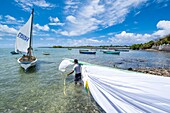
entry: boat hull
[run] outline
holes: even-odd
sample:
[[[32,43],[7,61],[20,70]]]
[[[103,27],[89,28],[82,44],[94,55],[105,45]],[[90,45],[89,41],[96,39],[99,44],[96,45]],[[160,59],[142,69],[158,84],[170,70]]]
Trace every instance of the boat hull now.
[[[103,53],[108,54],[115,54],[119,55],[120,53],[120,51],[103,51]]]
[[[96,54],[96,52],[86,51],[80,51],[81,54]]]
[[[17,52],[13,51],[9,53],[13,54],[12,55],[20,54]]]
[[[22,68],[26,71],[31,67],[36,65],[37,59],[36,57],[35,60],[31,61],[21,61],[22,57],[18,59],[18,62]]]
[[[46,55],[50,55],[50,53],[46,53],[44,52],[41,54]]]

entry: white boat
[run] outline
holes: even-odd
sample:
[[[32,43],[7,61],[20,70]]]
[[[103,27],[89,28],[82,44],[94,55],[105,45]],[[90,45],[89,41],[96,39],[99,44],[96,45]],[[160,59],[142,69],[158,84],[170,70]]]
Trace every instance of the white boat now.
[[[20,52],[24,54],[24,55],[17,60],[18,62],[21,66],[21,67],[25,69],[26,72],[28,68],[32,66],[35,66],[37,61],[37,58],[36,57],[32,55],[32,35],[33,23],[34,9],[33,9],[30,17],[26,24],[21,28],[20,29],[18,32],[16,37],[15,52]]]
[[[78,62],[81,64],[82,80],[83,80],[85,89],[87,90],[102,109],[107,113],[169,113],[170,111],[170,90],[166,90],[170,88],[170,79],[169,77],[165,77],[147,74],[143,73],[135,72],[124,70],[113,68],[106,67],[87,63],[85,62]],[[64,72],[66,68],[70,65],[73,65],[74,60],[72,59],[65,59],[60,63],[59,68],[59,70]]]

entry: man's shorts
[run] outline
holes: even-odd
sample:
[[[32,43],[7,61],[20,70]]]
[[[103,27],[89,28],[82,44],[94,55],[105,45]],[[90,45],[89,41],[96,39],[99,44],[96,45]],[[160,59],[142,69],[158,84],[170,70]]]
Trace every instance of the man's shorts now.
[[[80,81],[81,79],[81,73],[77,74],[76,73],[74,81]]]

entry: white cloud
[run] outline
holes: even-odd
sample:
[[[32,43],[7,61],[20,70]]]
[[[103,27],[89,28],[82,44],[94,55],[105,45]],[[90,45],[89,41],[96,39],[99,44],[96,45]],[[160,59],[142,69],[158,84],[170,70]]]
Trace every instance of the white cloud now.
[[[46,2],[46,0],[15,0],[16,3],[21,7],[22,7],[22,9],[26,11],[30,11],[33,7],[34,6],[41,7],[39,8],[47,9],[55,7],[55,5],[51,3]]]
[[[37,6],[44,8],[50,8],[55,7],[55,5],[50,3],[48,3],[44,0],[40,0],[36,1],[38,0],[33,0],[33,2],[32,3]],[[29,0],[29,1],[30,1],[31,0]]]
[[[109,39],[111,42],[111,44],[118,45],[130,45],[136,43],[144,43],[153,39],[152,35],[148,34],[143,34],[129,33],[125,32],[127,31],[123,31],[119,34],[117,34],[113,37],[109,38]]]
[[[170,21],[164,20],[162,20],[158,22],[156,26],[157,26],[158,30],[157,31],[152,33],[153,34],[143,34],[131,33],[127,33],[126,31],[122,31],[120,34],[116,34],[112,37],[108,39],[113,42],[110,43],[117,45],[115,44],[120,45],[129,45],[139,43],[143,43],[153,40],[160,38],[162,38],[162,37],[167,35],[170,34]]]
[[[51,41],[57,40],[54,38],[40,38],[40,40]]]
[[[157,23],[157,28],[160,29],[152,34],[158,37],[162,37],[166,35],[170,34],[170,21],[162,20]]]
[[[58,17],[53,18],[53,17],[50,16],[49,18],[50,22],[59,22],[59,21]]]
[[[74,16],[70,15],[71,16],[67,16],[66,19],[67,20],[71,22],[72,23],[76,24],[76,18]]]
[[[62,26],[66,24],[60,22],[59,18],[57,17],[54,18],[50,16],[49,19],[50,21],[49,25],[58,26]]]
[[[137,12],[136,12],[134,16],[136,16],[140,14],[142,12],[139,11]]]
[[[38,25],[40,24],[35,24],[34,27],[38,30],[45,31],[49,31],[50,29],[48,25],[47,24],[43,26]]]
[[[55,45],[70,46],[79,46],[94,45],[101,45],[105,42],[102,40],[98,40],[90,38],[75,39],[69,39],[57,38],[55,41]]]
[[[17,20],[13,17],[9,15],[7,15],[4,17],[8,20],[15,21]]]
[[[110,36],[116,34],[113,32],[106,34]]]
[[[6,25],[4,25],[0,24],[0,32],[5,33],[16,34],[17,32],[17,30],[13,28],[9,27]]]
[[[97,0],[92,0],[80,3],[80,0],[76,0],[76,3],[72,2],[72,0],[68,0],[70,1],[66,3],[66,6],[70,6],[71,7],[70,4],[75,4],[73,5],[78,7],[76,8],[68,8],[64,9],[67,10],[69,9],[69,11],[65,11],[69,14],[68,15],[66,18],[67,22],[64,29],[63,29],[61,33],[62,35],[73,36],[77,36],[85,34],[92,31],[98,30],[98,28],[107,28],[107,27],[122,23],[125,19],[126,15],[130,12],[132,8],[135,8],[142,4],[146,2],[148,0],[125,0],[127,1],[121,0],[107,0],[103,1]]]
[[[49,23],[49,25],[56,26],[64,26],[66,24],[62,23]]]
[[[18,20],[12,16],[8,15],[4,16],[4,18],[1,14],[0,19],[1,20],[0,23],[5,24],[18,24],[19,25],[25,21],[21,18],[22,19]]]
[[[170,29],[170,21],[162,20],[157,23],[157,28],[160,29]]]
[[[50,41],[54,41],[56,39],[54,38],[46,38],[46,40]]]
[[[79,0],[73,0],[75,1],[71,0],[66,0],[65,2],[66,6],[64,8],[66,13],[70,12],[68,13],[73,14],[74,14],[77,9],[78,9],[78,5],[83,2],[81,0],[79,3]]]
[[[4,39],[0,37],[0,40],[2,40]]]

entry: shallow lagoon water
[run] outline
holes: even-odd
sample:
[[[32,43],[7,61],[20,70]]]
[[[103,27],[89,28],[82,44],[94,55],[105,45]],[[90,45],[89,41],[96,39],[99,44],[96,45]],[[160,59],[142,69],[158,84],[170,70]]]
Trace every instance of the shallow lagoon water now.
[[[64,73],[58,71],[58,67],[63,58],[76,58],[82,61],[105,66],[123,68],[121,69],[144,67],[158,67],[170,68],[170,53],[160,52],[135,51],[125,52],[121,52],[120,55],[114,55],[104,54],[98,51],[96,55],[89,55],[79,54],[78,49],[74,49],[70,50],[66,49],[42,48],[36,48],[37,51],[34,51],[34,55],[38,58],[38,62],[35,68],[31,68],[29,72],[25,73],[23,69],[22,70],[16,60],[22,55],[11,55],[10,53],[14,49],[7,49],[1,48],[0,51],[0,108],[0,112],[12,112],[16,113],[21,112],[81,112],[103,112],[103,111],[88,94],[82,86],[75,87],[73,80],[74,76],[69,76],[66,80],[66,85],[64,85],[64,81],[66,73],[67,73],[73,68],[71,67]],[[43,55],[42,52],[47,52],[51,55]]]

